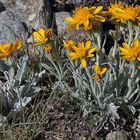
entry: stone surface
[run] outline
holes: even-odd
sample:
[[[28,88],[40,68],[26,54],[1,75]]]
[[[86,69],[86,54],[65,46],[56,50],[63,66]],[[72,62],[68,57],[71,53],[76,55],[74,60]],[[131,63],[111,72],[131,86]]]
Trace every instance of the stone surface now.
[[[19,18],[18,18],[20,14],[21,13],[18,13],[13,10],[7,10],[0,13],[0,22],[1,20],[0,25],[0,43],[15,42],[15,41],[17,38],[21,38],[24,42],[25,41],[27,37],[27,33],[22,23],[23,22],[20,22]]]
[[[21,39],[25,42],[27,38],[28,34],[29,36],[28,31],[31,35],[32,31],[32,29],[36,29],[47,26],[46,25],[46,15],[50,20],[49,13],[47,13],[46,5],[45,5],[46,3],[50,12],[52,10],[50,9],[49,8],[49,4],[50,4],[48,0],[44,3],[45,0],[33,0],[35,1],[29,0],[0,0],[0,6],[4,8],[5,6],[5,9],[0,8],[1,12],[0,13],[0,43],[13,42],[15,42],[16,38],[23,38]]]
[[[128,139],[127,135],[125,131],[120,131],[122,130],[118,131],[111,132],[107,135],[106,140],[128,140]]]
[[[67,21],[66,23],[65,18],[70,16],[71,15],[67,12],[56,12],[55,14],[55,18],[57,27],[57,31],[59,35],[63,34],[66,30],[67,26]]]
[[[38,28],[45,27],[53,27],[56,29],[57,29],[58,34],[63,34],[61,33],[65,32],[67,24],[64,19],[65,19],[65,17],[69,16],[69,13],[67,12],[56,12],[54,15],[53,7],[54,1],[52,0],[0,0],[1,4],[6,8],[6,11],[10,11],[12,13],[16,20],[11,22],[13,23],[11,24],[16,24],[14,23],[18,24],[17,22],[17,18],[19,22],[24,22],[27,27],[30,33],[32,32],[32,28],[33,29],[37,30]],[[16,26],[16,25],[14,27],[15,30]],[[8,23],[7,23],[8,25],[10,24]],[[6,30],[5,28],[4,31]],[[13,29],[13,26],[12,27]]]
[[[52,7],[53,5],[53,0],[0,0],[0,4],[1,6],[6,8],[0,13],[0,20],[2,21],[0,24],[0,43],[10,42],[15,40],[15,35],[18,37],[20,37],[25,40],[27,39],[25,39],[27,36],[27,32],[32,33],[32,29],[34,29],[36,30],[42,27],[54,27],[54,29],[57,29],[58,34],[62,34],[65,32],[67,25],[67,24],[64,19],[66,18],[64,17],[70,16],[69,13],[70,12],[56,12],[55,15]]]
[[[0,0],[0,2],[2,2],[6,8],[6,9],[13,8],[11,9],[16,9],[16,12],[19,12],[20,10],[20,20],[24,22],[29,26],[33,27],[35,29],[42,27],[44,24],[44,0]]]

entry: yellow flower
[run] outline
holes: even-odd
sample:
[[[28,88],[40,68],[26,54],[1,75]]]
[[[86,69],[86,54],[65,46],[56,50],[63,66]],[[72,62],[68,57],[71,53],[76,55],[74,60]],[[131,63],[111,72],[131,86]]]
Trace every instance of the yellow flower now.
[[[72,50],[72,46],[76,45],[75,44],[73,40],[71,40],[67,41],[67,42],[63,40],[63,43],[67,50]]]
[[[22,45],[22,41],[19,39],[18,39],[15,44],[10,43],[6,44],[0,44],[0,59],[3,59],[9,57],[11,54],[12,56],[12,53],[18,49],[20,49]]]
[[[93,57],[94,56],[93,52],[95,52],[96,48],[90,48],[91,44],[91,41],[87,41],[85,45],[84,44],[83,42],[78,43],[78,47],[76,46],[72,46],[72,47],[75,52],[71,52],[67,55],[69,56],[71,60],[80,59],[82,66],[84,69],[87,65],[86,58]]]
[[[51,44],[48,44],[48,45],[44,47],[46,53],[51,53],[52,49],[52,48]]]
[[[105,67],[101,69],[101,67],[97,65],[95,65],[94,64],[93,69],[96,74],[96,75],[92,77],[94,80],[100,81],[103,77],[104,73],[105,74],[107,70],[107,68]]]
[[[131,61],[132,62],[136,61],[136,60],[140,61],[140,44],[137,38],[135,41],[134,39],[132,46],[130,46],[126,43],[123,43],[122,46],[124,47],[119,47],[120,54],[123,59],[127,59]]]
[[[117,2],[119,3],[111,4],[112,5],[108,8],[110,9],[108,10],[111,16],[112,16],[111,20],[116,20],[116,22],[118,22],[125,23],[129,21],[134,22],[136,22],[140,16],[139,12],[140,14],[139,7],[137,6],[133,7],[133,6],[128,5],[121,2]]]
[[[35,46],[42,45],[46,45],[46,44],[48,40],[48,35],[49,33],[44,29],[42,28],[37,31],[33,32],[33,34],[32,34],[35,39],[39,41],[34,44]]]
[[[106,19],[98,14],[101,12],[101,11],[103,7],[101,6],[97,7],[97,8],[93,6],[93,7],[90,8],[86,7],[80,7],[75,10],[73,14],[73,17],[68,17],[65,19],[69,24],[69,28],[77,27],[76,28],[78,31],[80,28],[80,26],[83,26],[85,31],[87,31],[91,29],[92,27],[92,20],[102,22],[106,21],[104,20]]]

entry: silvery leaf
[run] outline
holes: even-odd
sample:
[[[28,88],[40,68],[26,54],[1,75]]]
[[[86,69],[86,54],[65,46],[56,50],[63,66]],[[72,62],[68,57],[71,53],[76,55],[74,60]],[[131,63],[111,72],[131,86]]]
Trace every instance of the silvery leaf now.
[[[117,114],[117,110],[119,107],[114,105],[114,103],[110,103],[108,109],[108,114],[110,114],[117,119],[120,119],[120,117],[118,113]]]
[[[31,100],[31,97],[26,97],[19,99],[14,105],[14,111],[18,111],[22,108],[26,106]]]
[[[26,55],[22,57],[21,57],[18,64],[17,65],[18,69],[17,73],[15,77],[15,79],[19,81],[19,85],[21,83],[23,75],[26,69],[27,59],[28,61],[28,56]]]

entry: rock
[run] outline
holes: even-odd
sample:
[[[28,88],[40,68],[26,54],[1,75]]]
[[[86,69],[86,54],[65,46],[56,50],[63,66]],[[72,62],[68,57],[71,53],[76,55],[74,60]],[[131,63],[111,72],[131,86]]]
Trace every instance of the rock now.
[[[0,22],[1,20],[0,25],[0,43],[14,42],[12,43],[14,43],[17,38],[21,38],[24,42],[25,41],[27,37],[27,33],[23,24],[21,23],[23,22],[20,22],[18,17],[20,13],[18,13],[12,10],[7,10],[0,13]]]
[[[115,132],[111,132],[107,135],[106,140],[127,140],[128,139],[127,135],[125,131],[113,131]]]
[[[56,12],[55,14],[55,18],[57,27],[57,31],[59,35],[63,34],[66,30],[67,26],[67,22],[65,20],[66,17],[70,17],[70,14],[67,12]]]
[[[51,0],[47,0],[47,2],[46,2],[43,0],[33,0],[35,1],[29,0],[0,0],[4,5],[5,5],[6,9],[13,8],[11,9],[16,9],[16,11],[21,13],[20,15],[20,19],[21,21],[26,23],[28,27],[31,27],[35,29],[45,26],[46,14],[48,15],[46,16],[50,15],[46,12],[48,12],[46,8],[46,4],[45,6],[46,3],[49,8],[49,1]]]
[[[45,0],[33,0],[35,1],[29,0],[16,0],[16,4],[15,2],[16,7],[18,7],[21,11],[22,9],[22,15],[21,20],[23,21],[29,26],[33,27],[35,29],[39,28],[43,26],[44,26],[44,21],[43,17],[44,18],[43,12],[44,8],[43,10],[44,6],[44,2],[43,1]]]
[[[53,0],[33,0],[35,1],[29,0],[0,0],[1,4],[2,2],[5,7],[6,7],[6,11],[12,11],[13,15],[13,16],[17,17],[19,21],[24,22],[27,26],[30,32],[32,32],[32,28],[33,29],[37,30],[38,28],[45,27],[54,27],[54,31],[56,29],[58,29],[58,34],[63,34],[61,33],[65,32],[66,28],[67,25],[65,21],[64,22],[65,17],[69,16],[69,13],[67,12],[56,12],[54,16],[54,13]],[[55,22],[55,20],[57,22],[57,26]]]

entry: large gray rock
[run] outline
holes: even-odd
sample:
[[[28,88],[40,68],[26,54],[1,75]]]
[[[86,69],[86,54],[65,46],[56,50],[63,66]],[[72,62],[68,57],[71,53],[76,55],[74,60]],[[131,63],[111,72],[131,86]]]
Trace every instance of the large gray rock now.
[[[67,23],[65,20],[66,17],[70,17],[70,14],[67,12],[56,12],[55,14],[55,18],[57,27],[57,31],[59,35],[63,34],[66,30],[68,24]]]
[[[9,39],[9,36],[11,36],[11,31],[6,27],[8,26],[18,34],[19,32],[19,30],[22,30],[24,32],[23,26],[21,23],[25,23],[23,24],[26,25],[27,29],[31,34],[32,30],[33,29],[37,29],[43,27],[53,27],[56,29],[57,29],[58,34],[62,34],[65,32],[67,25],[67,24],[64,19],[65,19],[65,17],[69,16],[69,13],[67,12],[56,12],[55,15],[52,6],[53,8],[53,0],[0,0],[1,4],[2,2],[6,9],[6,10],[3,14],[3,11],[0,16],[2,17],[0,19],[4,20],[4,24],[2,23],[0,23],[0,41],[2,37],[3,42],[8,39],[10,40],[13,40],[13,34],[11,38],[12,39]],[[22,36],[24,36],[24,34],[23,32]],[[6,23],[7,26],[5,26]],[[4,31],[5,33],[2,32]]]
[[[27,33],[23,24],[22,23],[21,21],[20,23],[18,16],[19,18],[20,13],[18,13],[13,10],[7,10],[0,13],[0,43],[15,42],[15,41],[17,38],[21,38],[23,41],[24,43],[27,37]]]
[[[32,28],[37,29],[45,26],[45,19],[46,21],[45,15],[46,17],[44,10],[45,9],[44,0],[0,0],[1,5],[4,7],[5,7],[5,11],[1,12],[0,15],[0,43],[13,42],[17,39],[15,38],[22,38],[22,39],[25,43],[27,38],[28,33],[26,32],[32,32]]]
[[[45,11],[45,6],[46,6],[45,4],[48,4],[49,6],[49,2],[45,3],[44,2],[44,0],[0,0],[0,2],[1,2],[5,5],[6,9],[13,8],[11,9],[16,9],[16,12],[20,12],[21,13],[20,16],[20,20],[26,23],[28,27],[31,27],[35,29],[45,26],[45,16],[47,9]],[[50,0],[46,0],[48,1]]]

